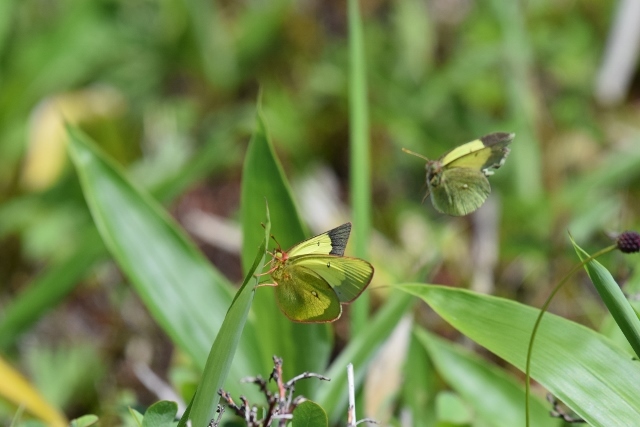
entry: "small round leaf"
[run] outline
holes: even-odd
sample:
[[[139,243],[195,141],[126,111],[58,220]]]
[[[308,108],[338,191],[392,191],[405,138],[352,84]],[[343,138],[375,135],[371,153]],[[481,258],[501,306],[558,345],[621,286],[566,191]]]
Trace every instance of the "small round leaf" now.
[[[324,409],[314,402],[310,401],[306,401],[297,406],[293,413],[293,418],[292,423],[293,427],[328,427],[328,418]]]

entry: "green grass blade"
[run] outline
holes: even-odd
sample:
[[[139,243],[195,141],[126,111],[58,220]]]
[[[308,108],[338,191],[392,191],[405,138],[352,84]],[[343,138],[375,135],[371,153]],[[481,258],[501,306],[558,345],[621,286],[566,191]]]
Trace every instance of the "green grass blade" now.
[[[497,427],[510,427],[521,425],[525,415],[523,403],[525,398],[524,387],[513,378],[509,376],[502,370],[464,349],[427,332],[422,329],[417,329],[416,334],[419,340],[427,350],[440,375],[452,389],[458,393],[473,409],[478,420],[483,420],[489,425]],[[558,425],[558,420],[549,416],[549,407],[540,399],[534,399],[532,409],[533,425],[539,427],[549,427]]]
[[[635,425],[640,416],[640,370],[635,360],[605,337],[585,327],[548,313],[543,319],[538,334],[532,360],[532,376],[591,425],[606,427]],[[443,318],[455,328],[473,340],[520,369],[524,370],[528,341],[538,310],[510,300],[479,294],[457,288],[419,284],[404,284],[397,287],[423,299]]]
[[[303,226],[291,193],[290,187],[270,141],[262,114],[258,111],[255,131],[248,146],[243,169],[241,197],[241,221],[244,232],[242,257],[245,270],[255,250],[261,242],[264,201],[268,201],[273,234],[285,250],[308,237]],[[281,313],[276,304],[273,290],[269,287],[262,287],[257,290],[257,296],[253,306],[256,336],[265,374],[272,370],[272,356],[277,355],[283,359],[284,378],[290,378],[305,371],[322,372],[327,365],[332,342],[329,325],[320,324],[299,324],[291,322]],[[309,383],[301,382],[297,390],[305,395],[310,386]]]
[[[498,0],[492,0],[491,4],[502,32],[504,59],[504,82],[508,95],[510,114],[513,119],[517,136],[516,141],[513,146],[510,162],[517,164],[512,169],[514,176],[514,186],[520,198],[532,201],[540,197],[543,193],[541,155],[535,132],[537,119],[540,114],[538,94],[535,87],[533,78],[534,72],[533,49],[529,40],[524,12],[525,6],[520,2],[505,2]]]
[[[436,416],[435,399],[440,387],[440,379],[426,350],[414,332],[410,338],[410,342],[407,355],[403,369],[404,378],[402,386],[401,405],[401,411],[410,416],[411,425],[415,427],[430,427],[436,425]]]
[[[363,29],[357,0],[348,0],[349,40],[349,111],[350,133],[350,167],[351,200],[353,215],[353,223],[352,242],[355,256],[361,258],[367,258],[369,237],[371,226],[371,199],[369,137],[369,130],[365,55]],[[351,306],[351,327],[353,336],[365,328],[369,310],[369,294],[365,291]]]
[[[137,189],[125,178],[120,169],[96,149],[88,138],[75,128],[69,127],[70,142],[69,149],[80,178],[84,194],[95,222],[107,247],[155,319],[163,329],[180,348],[192,357],[197,366],[204,367],[209,348],[219,329],[232,299],[232,292],[227,282],[208,262],[160,206],[146,194]],[[231,376],[237,380],[258,369],[252,352],[243,352],[237,363],[237,372]],[[228,389],[237,390],[237,384],[230,384]]]
[[[367,328],[352,338],[340,354],[333,362],[325,375],[332,380],[328,383],[323,383],[317,387],[317,393],[311,398],[325,409],[329,415],[330,420],[333,425],[341,418],[346,419],[346,410],[348,402],[347,376],[346,368],[349,363],[353,363],[356,383],[356,388],[362,382],[368,361],[375,355],[377,349],[389,336],[402,316],[409,310],[415,300],[414,298],[401,292],[393,294],[368,323]]]
[[[255,292],[255,287],[258,283],[258,277],[254,276],[254,272],[262,270],[265,261],[266,247],[270,237],[270,224],[267,210],[267,221],[265,225],[265,238],[257,253],[253,264],[250,268],[227,313],[209,353],[205,369],[191,408],[191,417],[194,425],[207,425],[212,419],[216,418],[216,411],[219,398],[218,392],[223,386],[231,366],[234,355],[238,346]]]
[[[585,265],[585,269],[604,303],[638,357],[640,357],[640,321],[635,311],[625,296],[620,287],[606,268],[596,260],[592,260]],[[590,256],[585,251],[578,246],[572,238],[571,241],[580,259],[583,260]]]

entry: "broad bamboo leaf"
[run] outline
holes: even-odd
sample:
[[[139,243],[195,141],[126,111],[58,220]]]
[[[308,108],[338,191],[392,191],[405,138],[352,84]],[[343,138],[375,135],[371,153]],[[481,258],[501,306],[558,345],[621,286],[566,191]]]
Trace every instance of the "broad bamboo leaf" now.
[[[525,398],[524,386],[508,375],[502,370],[464,349],[435,336],[422,329],[416,329],[417,338],[428,351],[439,374],[454,391],[464,398],[465,402],[473,409],[477,419],[482,419],[488,425],[496,427],[511,427],[524,424],[525,414],[523,402]],[[532,403],[532,425],[538,427],[545,427],[558,426],[560,420],[549,417],[550,405],[545,405],[541,400],[536,398]]]
[[[532,376],[592,426],[610,427],[635,425],[640,417],[640,367],[631,355],[619,348],[607,338],[590,329],[552,314],[545,314],[536,339],[531,367]],[[449,287],[419,284],[404,284],[396,286],[421,298],[443,318],[462,333],[518,368],[524,370],[528,342],[538,310],[513,301]]]

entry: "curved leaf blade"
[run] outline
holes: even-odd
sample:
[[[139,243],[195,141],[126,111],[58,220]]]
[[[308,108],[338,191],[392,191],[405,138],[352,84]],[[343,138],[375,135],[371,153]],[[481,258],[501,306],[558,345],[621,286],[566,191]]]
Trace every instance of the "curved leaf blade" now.
[[[349,363],[354,365],[355,382],[356,388],[362,383],[368,362],[374,357],[378,348],[389,336],[401,318],[412,306],[415,300],[410,295],[395,291],[372,318],[366,330],[354,337],[332,363],[325,375],[332,380],[328,383],[323,383],[311,397],[326,410],[332,423],[337,423],[340,418],[346,416],[346,410],[348,402],[347,374],[346,370]]]
[[[162,208],[144,192],[134,187],[125,177],[120,168],[102,154],[82,132],[69,126],[68,131],[70,137],[69,150],[81,181],[84,194],[98,229],[107,247],[155,319],[176,344],[192,357],[195,363],[203,369],[211,343],[220,328],[226,312],[232,300],[232,293],[228,282],[214,269]],[[235,371],[234,378],[238,379],[257,369],[254,353],[243,351],[234,366]],[[237,384],[233,383],[229,388],[237,391]]]
[[[638,357],[640,357],[640,322],[638,316],[621,289],[609,271],[601,264],[595,260],[591,260],[584,266],[592,282],[609,311]],[[572,237],[571,240],[573,246],[582,261],[590,256],[574,242]]]
[[[525,395],[523,386],[500,369],[481,359],[476,355],[462,348],[435,336],[422,329],[417,328],[415,332],[418,339],[428,352],[440,375],[454,391],[464,398],[466,403],[472,407],[478,419],[482,419],[489,425],[497,427],[509,427],[520,425],[525,418],[524,404]],[[558,426],[558,420],[549,416],[549,408],[545,406],[541,400],[535,398],[532,403],[532,425],[537,427]]]
[[[640,417],[640,368],[635,360],[605,337],[585,327],[548,313],[542,321],[533,353],[532,365],[532,376],[591,425],[606,427],[634,425]],[[454,327],[467,336],[523,371],[528,341],[538,310],[513,301],[449,287],[419,284],[403,284],[398,287],[424,300],[442,317]]]
[[[262,241],[260,223],[263,219],[264,199],[268,201],[273,234],[285,249],[305,239],[306,234],[291,194],[290,187],[272,146],[262,114],[258,110],[255,130],[248,147],[243,168],[241,199],[241,218],[243,230],[243,266],[247,267],[255,249]],[[253,305],[255,329],[263,363],[263,372],[271,371],[272,356],[277,355],[284,360],[283,368],[285,378],[290,378],[305,371],[322,372],[327,365],[332,342],[329,326],[324,324],[303,324],[293,323],[282,314],[276,304],[273,290],[269,287],[260,287],[258,291],[256,300]],[[304,395],[308,395],[309,385],[302,382],[297,391]]]
[[[257,253],[253,264],[249,270],[226,315],[221,328],[210,350],[204,373],[191,406],[193,425],[207,425],[216,415],[217,406],[219,399],[218,391],[222,389],[228,374],[241,337],[258,282],[258,277],[254,275],[256,271],[262,270],[265,260],[266,246],[270,236],[270,228],[269,215],[267,209],[267,220],[265,226],[265,238]]]

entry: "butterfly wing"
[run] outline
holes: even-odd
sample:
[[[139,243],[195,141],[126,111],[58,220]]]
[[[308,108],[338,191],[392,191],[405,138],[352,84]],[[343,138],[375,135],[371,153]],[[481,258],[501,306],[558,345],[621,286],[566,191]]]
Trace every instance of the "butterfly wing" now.
[[[291,257],[313,254],[334,255],[343,256],[351,230],[351,223],[348,222],[326,232],[313,237],[296,245],[287,251],[288,256]]]
[[[288,260],[290,264],[305,269],[309,270],[323,279],[333,290],[341,303],[349,303],[358,297],[368,285],[371,281],[374,271],[373,266],[368,262],[358,258],[326,255],[307,255]]]
[[[308,323],[318,323],[335,321],[340,317],[342,309],[338,298],[335,292],[323,278],[310,269],[294,265],[288,263],[276,274],[278,286],[275,287],[275,294],[277,303],[281,311],[292,321]]]
[[[499,132],[486,135],[479,139],[467,143],[453,149],[441,157],[440,161],[444,169],[463,168],[475,169],[481,171],[485,175],[491,175],[494,171],[491,169],[496,169],[503,165],[510,150],[508,146],[513,140],[515,134],[502,132]]]
[[[464,168],[456,167],[458,168],[446,169],[441,172],[440,183],[437,187],[429,185],[430,194],[433,205],[439,211],[446,214],[456,216],[464,216],[476,210],[484,203],[491,191],[489,183],[486,177],[482,171],[475,169]]]

